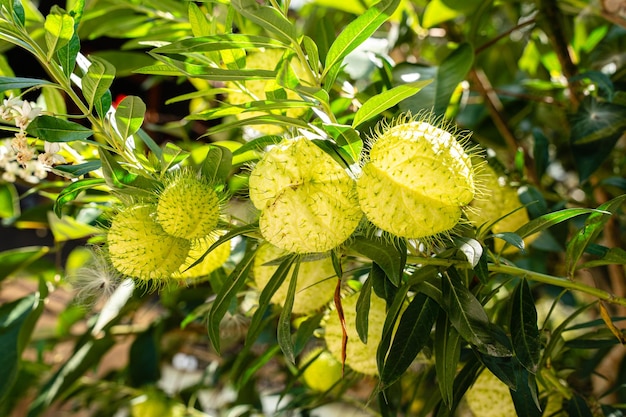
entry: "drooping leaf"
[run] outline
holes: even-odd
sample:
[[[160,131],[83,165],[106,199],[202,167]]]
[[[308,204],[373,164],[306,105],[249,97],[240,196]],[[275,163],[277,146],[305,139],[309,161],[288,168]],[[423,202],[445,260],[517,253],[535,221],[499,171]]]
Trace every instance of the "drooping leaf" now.
[[[481,369],[481,365],[480,361],[468,361],[459,372],[454,380],[453,393],[453,400],[450,407],[442,406],[439,407],[437,412],[436,417],[450,417],[455,415],[456,408],[460,403],[467,390],[469,389],[476,379],[477,375]]]
[[[92,56],[90,59],[91,63],[86,74],[81,78],[83,94],[88,104],[90,109],[103,97],[113,83],[115,76],[115,67],[105,60],[96,56]],[[102,110],[108,110],[108,108]]]
[[[360,340],[367,345],[369,321],[369,313],[371,302],[372,282],[373,280],[370,274],[366,279],[359,293],[359,296],[356,305],[356,329]]]
[[[370,98],[359,108],[355,115],[352,123],[352,127],[356,127],[368,120],[378,115],[388,109],[394,106],[403,100],[413,96],[434,80],[421,80],[405,84],[399,85],[391,89]]]
[[[513,349],[519,361],[529,372],[533,374],[537,371],[540,359],[541,345],[540,333],[537,324],[537,313],[534,301],[527,279],[522,279],[513,294],[510,325]]]
[[[75,200],[80,193],[97,186],[105,184],[105,180],[101,178],[85,178],[72,183],[66,187],[60,192],[55,201],[53,209],[57,217],[61,219],[63,206]]]
[[[33,120],[27,127],[27,131],[31,136],[36,137],[49,142],[68,142],[80,140],[84,140],[92,136],[92,130],[77,123],[47,115],[41,115]]]
[[[567,245],[566,253],[567,271],[569,276],[573,276],[576,266],[586,247],[597,238],[610,218],[609,213],[615,213],[622,205],[626,200],[626,193],[605,203],[596,208],[602,211],[591,213],[585,222],[585,225],[575,234]]]
[[[392,303],[388,308],[386,317],[382,333],[381,340],[377,349],[377,365],[380,374],[383,371],[390,346],[392,341],[393,333],[397,321],[400,316],[402,309],[406,301],[406,297],[409,289],[409,285],[401,285],[398,289]]]
[[[536,128],[533,131],[533,158],[535,166],[535,171],[538,178],[540,178],[544,175],[547,168],[550,160],[549,151],[549,142],[547,138],[540,129]]]
[[[434,343],[435,359],[435,365],[438,384],[444,403],[449,406],[453,403],[453,388],[461,351],[461,339],[460,335],[452,325],[443,311],[440,310],[435,329],[435,339]]]
[[[356,236],[350,243],[350,247],[359,253],[364,255],[378,264],[385,272],[388,278],[395,286],[399,286],[401,281],[404,267],[406,261],[406,257],[403,252],[399,251],[397,247],[379,238],[374,237]]]
[[[263,6],[254,0],[232,0],[231,4],[235,10],[248,20],[257,24],[275,36],[282,42],[287,45],[297,42],[297,35],[295,27],[290,21],[275,8],[267,6]]]
[[[0,367],[4,375],[0,380],[0,402],[7,395],[15,382],[17,377],[21,354],[25,346],[24,342],[30,338],[33,323],[29,326],[29,317],[34,314],[38,317],[43,309],[43,304],[39,294],[32,294],[12,302],[3,304],[0,308],[0,351],[2,351],[2,355],[0,355]]]
[[[294,345],[291,332],[291,314],[294,302],[297,285],[297,280],[300,263],[300,259],[297,257],[295,267],[292,274],[284,304],[279,317],[277,332],[277,341],[285,357],[291,364],[295,364]]]
[[[588,261],[579,266],[582,268],[590,268],[598,266],[609,265],[611,264],[624,265],[626,264],[626,250],[619,248],[605,248],[601,256],[601,259]]]
[[[463,338],[481,351],[494,356],[506,356],[511,353],[501,346],[495,338],[491,328],[488,317],[482,305],[463,283],[460,276],[453,266],[447,270],[443,275],[442,282],[442,291],[444,307],[452,324]]]
[[[77,56],[80,51],[80,39],[77,33],[74,33],[68,43],[59,48],[56,53],[57,58],[61,66],[66,77],[69,79],[70,75],[73,73],[76,63]]]
[[[72,240],[86,238],[101,233],[101,229],[86,223],[84,223],[71,216],[63,216],[60,218],[53,213],[48,211],[47,216],[48,224],[56,243],[64,242]]]
[[[115,116],[116,126],[122,140],[124,141],[139,130],[143,122],[146,109],[145,103],[138,96],[126,96],[118,105],[115,112]]]
[[[50,251],[48,247],[40,246],[29,246],[15,249],[12,249],[0,252],[0,281],[5,279],[24,268]]]
[[[4,92],[10,90],[18,89],[22,89],[34,87],[46,85],[54,85],[50,81],[32,78],[20,77],[0,77],[0,92]]]
[[[263,289],[260,294],[257,308],[253,316],[247,332],[245,344],[247,346],[255,342],[262,329],[261,323],[262,324],[269,308],[272,297],[281,286],[289,274],[291,268],[296,260],[297,256],[292,254],[284,258]]]
[[[97,160],[92,160],[76,165],[58,165],[53,168],[53,172],[56,171],[60,172],[66,175],[69,174],[76,178],[98,169],[100,169],[102,165],[101,161]]]
[[[530,373],[526,368],[519,366],[515,367],[516,383],[517,388],[514,390],[510,390],[511,397],[513,401],[518,417],[542,417],[542,411],[538,399],[538,390],[534,375]]]
[[[68,43],[74,34],[74,19],[68,13],[59,13],[56,7],[56,12],[52,12],[46,16],[44,25],[45,33],[45,38],[47,49],[47,57],[49,61],[53,58],[56,51]]]
[[[325,76],[334,69],[336,71],[345,57],[373,34],[393,13],[399,5],[399,0],[382,0],[369,8],[362,14],[346,26],[331,45],[326,56],[324,71],[322,76]]]
[[[230,150],[224,147],[215,145],[211,145],[208,150],[207,154],[201,166],[201,170],[204,177],[214,184],[224,183],[229,175],[232,165],[232,154]]]
[[[389,386],[399,379],[409,367],[419,352],[420,352],[430,339],[430,333],[439,313],[439,307],[436,302],[422,293],[418,293],[403,312],[381,374],[381,382],[385,385]]]
[[[208,323],[207,327],[209,339],[217,352],[220,353],[220,323],[228,310],[232,301],[243,287],[245,285],[249,272],[252,267],[254,258],[256,251],[252,250],[248,250],[241,261],[237,265],[230,275],[228,281],[220,290],[217,294],[208,316]]]

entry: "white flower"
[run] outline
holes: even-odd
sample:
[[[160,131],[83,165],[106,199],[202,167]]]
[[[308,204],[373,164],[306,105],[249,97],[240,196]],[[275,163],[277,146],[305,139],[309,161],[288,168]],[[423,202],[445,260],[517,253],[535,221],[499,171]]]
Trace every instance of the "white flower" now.
[[[6,121],[10,121],[14,119],[16,115],[17,109],[21,108],[23,104],[23,100],[12,96],[4,100],[2,105],[0,107],[0,117]]]
[[[41,108],[36,106],[32,106],[28,101],[24,101],[21,107],[16,108],[18,115],[15,119],[15,125],[22,130],[26,130],[27,127],[30,123],[33,120],[41,114]]]
[[[56,164],[67,162],[64,157],[57,154],[60,150],[60,144],[52,142],[44,142],[44,153],[38,156],[38,160],[43,166],[47,167],[51,167]]]

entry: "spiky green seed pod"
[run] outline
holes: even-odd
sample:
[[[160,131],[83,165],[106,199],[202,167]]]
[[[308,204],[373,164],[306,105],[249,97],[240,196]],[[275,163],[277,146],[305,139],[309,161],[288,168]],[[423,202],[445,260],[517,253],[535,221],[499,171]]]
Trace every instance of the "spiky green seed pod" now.
[[[472,200],[475,194],[474,171],[470,157],[455,136],[445,130],[425,122],[411,121],[395,125],[381,133],[374,141],[371,148],[368,161],[363,166],[362,174],[358,180],[357,187],[360,204],[367,218],[378,227],[396,236],[408,238],[420,238],[447,231],[456,225],[461,218],[462,208]]]
[[[249,184],[250,199],[261,212],[260,221],[260,229],[265,240],[280,248],[297,253],[325,252],[332,249],[343,243],[354,232],[362,217],[357,198],[354,181],[340,165],[311,141],[303,137],[290,140],[285,140],[267,152],[251,173]]]
[[[196,239],[206,237],[213,233],[218,223],[220,214],[220,199],[214,188],[207,182],[198,177],[194,172],[183,171],[166,180],[165,188],[159,195],[157,207],[157,221],[167,233],[173,236],[186,239]]]
[[[301,262],[298,272],[296,290],[292,312],[296,314],[306,314],[320,309],[332,300],[335,288],[338,280],[330,256],[323,259]],[[260,291],[265,287],[278,267],[278,265],[264,265],[267,263],[286,255],[287,252],[270,244],[263,244],[259,248],[255,257],[253,271],[254,282]],[[272,303],[283,305],[287,295],[289,284],[295,266],[292,266],[284,282],[271,298]]]
[[[154,219],[154,207],[150,205],[141,204],[128,207],[118,213],[113,219],[107,235],[108,253],[114,267],[121,273],[127,276],[144,280],[155,279],[168,279],[173,273],[177,271],[186,258],[190,247],[190,242],[185,239],[178,238],[167,233],[163,229]]]

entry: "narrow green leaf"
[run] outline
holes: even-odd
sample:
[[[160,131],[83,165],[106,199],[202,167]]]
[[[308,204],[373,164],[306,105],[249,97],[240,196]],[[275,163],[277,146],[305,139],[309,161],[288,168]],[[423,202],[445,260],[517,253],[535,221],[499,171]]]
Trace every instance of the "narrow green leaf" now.
[[[498,351],[493,336],[489,330],[490,324],[486,313],[482,305],[462,282],[461,278],[457,271],[453,268],[449,268],[443,275],[442,284],[442,289],[444,305],[451,323],[465,340],[474,345],[480,350],[495,356],[499,356],[504,353]]]
[[[418,293],[410,303],[402,315],[381,374],[381,382],[386,386],[391,385],[401,377],[411,364],[419,352],[420,352],[430,339],[430,333],[439,313],[439,307],[436,302],[422,293]]]
[[[17,89],[21,89],[41,86],[46,85],[55,85],[51,82],[46,80],[37,79],[33,78],[17,77],[0,77],[0,92],[4,92],[10,90]]]
[[[368,276],[365,281],[359,293],[359,296],[356,305],[356,329],[360,340],[365,344],[367,344],[368,336],[368,320],[371,301],[372,283],[373,280],[371,276]]]
[[[583,263],[579,268],[590,268],[598,266],[608,265],[612,264],[621,265],[626,265],[626,250],[617,247],[613,248],[607,249],[599,260],[593,260]]]
[[[66,175],[69,174],[76,178],[98,169],[102,167],[101,161],[97,160],[88,161],[77,165],[58,165],[53,168],[53,172],[56,171],[60,172]]]
[[[200,8],[200,7],[193,2],[189,2],[188,11],[188,18],[191,28],[193,34],[195,38],[198,38],[209,35],[212,31],[211,24],[209,20],[205,14]]]
[[[355,115],[352,123],[352,127],[356,127],[368,120],[379,115],[381,113],[397,104],[401,101],[418,93],[423,88],[434,80],[422,80],[397,86],[391,89],[370,98],[359,108]]]
[[[321,312],[307,318],[304,322],[300,323],[296,331],[295,339],[294,344],[294,354],[299,355],[312,338],[316,330],[318,330],[321,322],[324,317],[325,313]]]
[[[302,44],[304,48],[305,52],[307,56],[307,62],[313,74],[320,74],[320,61],[318,48],[316,43],[308,36],[304,36],[302,39]]]
[[[63,13],[56,13],[52,12],[46,17],[44,25],[45,33],[45,38],[47,49],[47,57],[49,61],[51,61],[56,51],[68,43],[74,34],[74,19],[69,14]]]
[[[435,359],[435,365],[438,384],[444,403],[449,407],[453,401],[454,385],[454,380],[457,372],[457,368],[460,357],[461,345],[462,340],[459,333],[452,325],[443,311],[440,310],[435,329],[435,339],[434,343]]]
[[[532,130],[533,136],[533,158],[535,165],[535,169],[537,177],[539,178],[543,177],[548,166],[550,160],[549,151],[549,140],[538,127]]]
[[[570,277],[572,277],[576,268],[577,264],[585,249],[588,245],[596,239],[601,232],[608,221],[612,217],[606,213],[614,214],[622,205],[626,200],[626,193],[613,199],[599,206],[597,209],[603,211],[591,213],[586,220],[584,225],[573,237],[568,244],[566,251],[567,272]]]
[[[62,207],[75,200],[81,192],[106,183],[104,179],[100,178],[86,178],[73,182],[62,190],[55,201],[53,209],[58,218],[62,218]]]
[[[482,365],[480,361],[475,360],[473,361],[468,361],[459,372],[454,381],[453,392],[453,400],[451,406],[452,407],[440,406],[435,417],[447,417],[454,416],[456,408],[460,403],[467,390],[469,389],[476,379]]]
[[[91,64],[86,74],[81,78],[83,94],[88,104],[90,109],[103,97],[113,83],[115,76],[115,67],[107,61],[101,58],[94,56],[90,57]]]
[[[382,0],[369,8],[361,15],[347,25],[337,37],[330,47],[326,57],[323,76],[326,76],[329,72],[336,71],[336,66],[339,67],[343,59],[367,39],[391,16],[398,6],[400,2],[399,0]]]
[[[496,233],[489,236],[493,238],[498,238],[504,240],[508,244],[515,247],[521,251],[525,251],[525,243],[523,239],[517,234],[512,232],[504,232],[500,233]]]
[[[23,247],[0,252],[0,281],[5,279],[24,268],[50,251],[48,247],[30,246],[28,247]]]
[[[276,71],[259,69],[228,69],[218,68],[208,65],[195,64],[187,61],[181,61],[161,55],[155,54],[150,54],[167,66],[157,65],[139,68],[136,72],[147,74],[164,75],[185,75],[189,77],[219,81],[247,81],[257,79],[275,79],[276,75]]]
[[[268,282],[262,290],[259,299],[257,308],[251,320],[251,322],[247,332],[245,345],[248,346],[254,343],[261,332],[264,319],[269,308],[272,297],[281,286],[289,274],[292,266],[297,259],[297,255],[292,254],[284,258]]]
[[[278,343],[285,357],[291,364],[295,364],[294,346],[291,331],[291,314],[294,302],[297,285],[297,278],[301,259],[297,258],[296,264],[290,280],[289,286],[285,301],[278,321],[277,338]]]
[[[516,378],[516,383],[517,389],[513,390],[510,390],[511,397],[518,417],[542,417],[542,412],[538,400],[538,389],[534,375],[529,373],[528,370],[518,365],[515,370]]]
[[[3,376],[0,380],[0,402],[7,395],[15,382],[17,378],[21,354],[25,346],[21,343],[21,339],[30,336],[31,329],[25,329],[29,316],[42,304],[39,298],[39,294],[32,294],[10,303],[6,303],[0,306],[0,351],[3,353],[0,356],[0,369],[2,369]],[[29,335],[21,335],[22,332],[27,332]]]
[[[235,10],[248,20],[255,23],[276,36],[278,40],[282,41],[287,45],[297,42],[297,33],[294,25],[283,15],[275,8],[267,6],[263,6],[254,0],[232,0],[231,4]]]
[[[208,316],[208,323],[207,327],[209,339],[218,353],[220,352],[220,324],[224,316],[228,310],[232,301],[243,287],[245,285],[249,272],[252,267],[256,250],[248,250],[241,261],[237,265],[230,275],[228,281],[220,290],[217,294]]]
[[[407,294],[409,289],[409,285],[401,285],[398,289],[392,303],[388,308],[380,342],[377,349],[377,364],[380,375],[382,374],[385,364],[390,345],[392,340],[395,327],[397,321],[405,304]]]
[[[15,186],[13,183],[7,183],[0,183],[0,218],[9,219],[18,216],[20,212],[20,208],[19,195]]]
[[[180,54],[201,53],[224,50],[237,49],[243,49],[247,50],[251,49],[272,48],[285,48],[285,44],[276,40],[267,37],[242,34],[222,34],[217,35],[189,38],[177,41],[172,43],[152,50],[152,52],[162,54]]]
[[[389,279],[395,286],[399,286],[402,278],[405,260],[402,253],[394,245],[379,238],[374,237],[356,236],[350,243],[350,248],[367,257],[378,264],[382,268]]]
[[[512,307],[512,311],[510,321],[510,325],[513,349],[519,361],[529,372],[533,374],[537,371],[540,358],[541,344],[540,334],[537,324],[537,313],[534,301],[527,279],[522,279],[513,294]]]
[[[125,140],[138,131],[143,123],[146,110],[146,105],[138,96],[126,96],[118,105],[115,112],[115,119],[118,131],[122,140]]]
[[[556,212],[549,213],[532,220],[515,231],[516,234],[523,238],[546,229],[562,222],[583,214],[602,213],[609,213],[607,212],[596,209],[578,208],[571,208],[567,209],[563,209]]]
[[[156,384],[160,376],[160,357],[159,350],[161,321],[157,321],[149,326],[146,330],[137,334],[129,349],[129,358],[127,371],[130,385],[134,387],[140,387],[145,385]]]
[[[268,146],[277,144],[281,142],[284,138],[280,136],[274,135],[269,135],[267,136],[263,136],[250,140],[252,141],[247,142],[240,147],[233,151],[233,156],[239,155],[249,151],[262,151]]]
[[[110,348],[115,345],[115,340],[111,337],[105,337],[98,339],[90,339],[77,348],[72,355],[50,379],[46,383],[35,400],[31,403],[27,417],[36,417],[42,414],[56,400],[63,395],[90,369],[100,362],[101,359]]]

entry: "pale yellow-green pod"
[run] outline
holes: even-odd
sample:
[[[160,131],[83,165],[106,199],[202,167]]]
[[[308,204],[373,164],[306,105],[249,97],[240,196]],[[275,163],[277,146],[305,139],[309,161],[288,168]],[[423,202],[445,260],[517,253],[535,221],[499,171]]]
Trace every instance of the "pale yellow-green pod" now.
[[[290,252],[301,253],[324,252],[339,246],[349,238],[360,222],[362,215],[358,202],[354,181],[336,161],[307,138],[287,139],[269,150],[253,169],[249,182],[249,196],[256,208],[260,210],[260,229],[264,239],[276,246]]]
[[[166,280],[177,271],[188,255],[190,244],[188,240],[169,235],[155,220],[153,205],[139,204],[122,209],[113,219],[107,235],[108,254],[113,265],[120,273],[130,277],[145,280]]]

